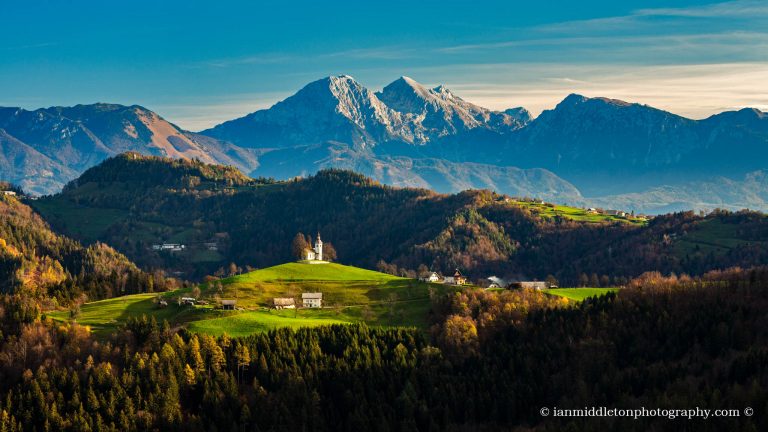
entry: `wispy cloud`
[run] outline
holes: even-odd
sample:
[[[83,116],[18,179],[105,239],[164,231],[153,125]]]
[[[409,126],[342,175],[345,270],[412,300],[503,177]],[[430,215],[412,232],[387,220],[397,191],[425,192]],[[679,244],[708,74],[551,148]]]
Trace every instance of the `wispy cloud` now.
[[[545,109],[551,109],[569,93],[577,93],[592,97],[609,97],[649,105],[692,118],[702,118],[719,112],[747,107],[761,108],[768,106],[768,87],[763,83],[768,82],[768,64],[758,63],[734,63],[695,65],[649,66],[630,68],[615,65],[531,64],[514,63],[467,66],[458,66],[447,75],[462,76],[468,79],[463,82],[460,78],[448,84],[458,95],[477,104],[495,109],[504,109],[513,106],[524,106],[536,114]],[[428,75],[436,72],[425,70],[423,74]]]
[[[324,54],[319,54],[318,57],[339,58],[348,58],[374,60],[399,60],[413,57],[416,54],[417,50],[411,46],[384,46],[386,47],[364,48],[354,49],[328,53]]]
[[[740,61],[768,61],[768,1],[741,0],[686,8],[641,9],[626,15],[592,19],[560,22],[520,29],[510,29],[508,37],[492,40],[438,47],[435,51],[441,54],[466,57],[471,56],[493,55],[510,62],[527,54],[538,61],[570,61],[588,63],[598,61],[617,61],[641,64],[710,63]]]
[[[635,11],[634,16],[665,16],[688,17],[712,17],[716,18],[733,17],[755,18],[760,16],[764,17],[768,17],[768,3],[763,0],[739,0],[707,5],[682,8],[664,8],[642,9]]]
[[[57,46],[60,44],[57,42],[42,42],[40,43],[29,44],[10,46],[0,47],[0,50],[7,50],[12,51],[20,50],[35,49],[51,47]]]
[[[264,54],[226,58],[212,59],[200,61],[189,65],[190,68],[225,68],[244,65],[265,65],[287,63],[287,62],[296,61],[299,57],[292,55],[279,54],[271,53],[266,53]]]
[[[225,68],[248,65],[274,65],[329,61],[348,59],[369,61],[378,60],[400,60],[412,58],[416,55],[417,51],[413,46],[382,46],[367,48],[359,48],[337,51],[308,53],[303,55],[295,54],[290,55],[275,53],[270,53],[204,60],[193,63],[190,68]]]

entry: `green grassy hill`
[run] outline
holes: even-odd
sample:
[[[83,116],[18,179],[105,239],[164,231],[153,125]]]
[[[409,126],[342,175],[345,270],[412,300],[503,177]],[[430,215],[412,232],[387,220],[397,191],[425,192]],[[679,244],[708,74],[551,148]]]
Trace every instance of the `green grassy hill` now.
[[[215,304],[218,299],[237,299],[238,311],[223,311],[210,306],[180,306],[175,300],[190,293],[191,289],[179,290],[161,294],[168,302],[168,306],[160,309],[154,301],[158,294],[140,294],[84,304],[75,320],[84,325],[89,325],[98,334],[108,334],[131,317],[153,316],[160,322],[167,319],[172,326],[185,325],[190,331],[215,335],[226,333],[233,336],[242,336],[282,327],[298,327],[361,322],[373,325],[427,328],[430,304],[429,289],[452,290],[457,288],[436,284],[428,284],[412,279],[402,278],[360,268],[333,263],[319,264],[297,262],[284,264],[228,278],[202,286],[201,298]],[[323,292],[323,309],[271,310],[273,297],[293,297],[300,306],[302,292]],[[71,319],[68,310],[48,314],[54,319],[63,320]]]
[[[203,284],[203,297],[212,300],[216,297],[237,299],[239,307],[249,308],[260,307],[271,307],[273,297],[294,297],[298,303],[303,292],[322,292],[324,296],[324,307],[334,307],[365,304],[393,300],[403,300],[427,296],[427,284],[411,279],[401,278],[377,272],[333,263],[321,264],[309,264],[305,262],[297,262],[284,264],[224,279],[216,283]],[[220,283],[222,290],[216,289]]]

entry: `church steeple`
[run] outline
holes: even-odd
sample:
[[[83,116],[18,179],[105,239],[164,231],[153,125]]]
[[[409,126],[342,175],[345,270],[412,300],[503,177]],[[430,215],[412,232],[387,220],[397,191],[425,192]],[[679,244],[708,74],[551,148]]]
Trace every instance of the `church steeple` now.
[[[316,259],[320,261],[324,260],[323,259],[323,254],[322,250],[323,246],[323,243],[320,236],[320,234],[318,231],[314,249],[316,255]]]

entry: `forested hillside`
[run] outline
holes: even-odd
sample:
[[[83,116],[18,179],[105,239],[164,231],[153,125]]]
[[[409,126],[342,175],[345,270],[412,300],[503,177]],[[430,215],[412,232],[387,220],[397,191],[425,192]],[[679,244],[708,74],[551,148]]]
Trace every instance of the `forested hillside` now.
[[[20,202],[16,197],[0,195],[0,293],[12,294],[41,302],[45,307],[53,307],[87,299],[98,299],[155,289],[164,289],[165,279],[142,272],[124,256],[105,244],[97,242],[85,247],[77,241],[55,233],[50,228],[30,207]]]
[[[560,298],[529,290],[494,292],[475,289],[433,298],[434,324],[431,338],[416,330],[369,328],[361,324],[275,331],[238,339],[177,333],[153,320],[133,319],[107,343],[96,342],[82,326],[52,324],[33,315],[21,321],[16,329],[5,327],[0,340],[0,430],[115,431],[151,430],[180,431],[297,430],[319,431],[402,430],[412,431],[467,430],[483,431],[529,429],[548,431],[605,430],[680,430],[681,424],[698,431],[757,431],[766,429],[768,334],[764,313],[768,305],[767,268],[712,273],[696,279],[647,274],[616,295],[586,301],[572,308]],[[633,417],[542,417],[541,408],[582,409],[586,406],[661,409],[736,409],[739,415],[703,418]],[[0,317],[11,312],[10,305],[0,302]]]
[[[660,216],[644,224],[615,219],[574,219],[564,212],[545,214],[539,208],[487,191],[470,191],[449,195],[418,189],[392,188],[349,171],[327,170],[307,178],[282,182],[248,178],[232,168],[209,165],[196,161],[179,161],[128,154],[107,160],[67,186],[62,194],[35,201],[34,205],[53,226],[86,242],[102,241],[112,245],[143,267],[179,271],[192,278],[232,267],[264,267],[292,260],[290,242],[297,232],[320,233],[335,246],[341,262],[403,274],[426,268],[447,272],[458,267],[474,278],[490,276],[543,279],[551,274],[566,284],[625,284],[627,279],[651,270],[695,274],[736,265],[747,266],[763,263],[767,259],[768,217],[754,212],[716,212],[702,217],[691,212]],[[152,245],[166,242],[186,244],[185,252],[171,253],[153,250]]]

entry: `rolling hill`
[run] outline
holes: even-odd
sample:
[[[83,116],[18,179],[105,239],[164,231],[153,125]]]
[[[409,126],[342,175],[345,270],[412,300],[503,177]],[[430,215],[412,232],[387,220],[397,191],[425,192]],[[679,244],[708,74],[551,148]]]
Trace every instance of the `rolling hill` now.
[[[333,263],[315,264],[292,262],[202,284],[201,299],[217,305],[217,299],[236,299],[239,311],[222,311],[209,306],[184,306],[178,304],[177,299],[190,294],[191,289],[176,290],[160,294],[137,294],[84,304],[74,317],[67,311],[52,312],[47,315],[58,320],[76,319],[81,325],[89,325],[96,334],[107,335],[124,325],[130,318],[153,317],[160,323],[166,319],[171,326],[185,326],[193,332],[217,335],[243,336],[282,327],[300,327],[361,322],[370,325],[427,328],[430,310],[430,289],[440,292],[457,288],[442,285],[425,283],[412,279],[402,278],[360,268]],[[323,292],[323,309],[274,310],[272,299],[276,297],[292,297],[301,306],[301,292]],[[158,307],[157,298],[164,298],[169,304],[165,307]]]

